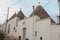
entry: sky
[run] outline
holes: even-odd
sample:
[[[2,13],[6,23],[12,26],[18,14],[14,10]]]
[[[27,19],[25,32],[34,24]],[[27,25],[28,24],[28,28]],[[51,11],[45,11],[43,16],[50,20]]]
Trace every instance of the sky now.
[[[57,15],[59,15],[59,10],[58,1],[56,0],[0,0],[0,23],[4,23],[6,21],[8,6],[9,8],[9,19],[16,11],[16,13],[21,9],[23,11],[24,15],[28,17],[32,12],[33,11],[32,7],[34,4],[35,7],[39,5],[39,1],[40,3],[40,4],[47,12],[55,22],[57,21],[56,18]]]

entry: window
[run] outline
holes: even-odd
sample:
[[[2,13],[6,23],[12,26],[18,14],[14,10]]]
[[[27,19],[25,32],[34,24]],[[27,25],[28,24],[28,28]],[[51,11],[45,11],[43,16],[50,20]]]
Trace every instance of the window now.
[[[17,32],[17,30],[14,26],[14,31]]]
[[[15,26],[14,29],[15,31]]]
[[[42,40],[42,37],[40,37],[40,40]]]
[[[25,24],[25,22],[22,23]]]
[[[19,36],[19,40],[21,40],[21,36]]]
[[[23,35],[26,35],[26,28],[23,28]]]
[[[27,37],[26,40],[29,40]]]
[[[14,31],[17,32],[17,30]]]
[[[23,28],[23,40],[25,40],[26,34],[26,28]]]
[[[35,36],[37,36],[37,31],[35,31]]]

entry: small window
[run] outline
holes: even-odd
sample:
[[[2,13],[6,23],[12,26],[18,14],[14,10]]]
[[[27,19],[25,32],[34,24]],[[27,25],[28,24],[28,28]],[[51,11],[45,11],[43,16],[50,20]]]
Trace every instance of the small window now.
[[[29,40],[27,37],[26,40]]]
[[[42,40],[42,37],[40,37],[40,40]]]
[[[37,31],[35,31],[35,36],[37,36]]]
[[[17,32],[17,30],[14,31]]]
[[[15,31],[15,26],[14,29]]]
[[[25,22],[22,23],[25,24]]]
[[[21,40],[21,36],[19,36],[19,40]]]
[[[17,32],[17,30],[14,26],[14,31]]]
[[[26,28],[23,28],[24,31]]]
[[[26,36],[26,28],[23,28],[23,40],[24,40],[24,39]]]

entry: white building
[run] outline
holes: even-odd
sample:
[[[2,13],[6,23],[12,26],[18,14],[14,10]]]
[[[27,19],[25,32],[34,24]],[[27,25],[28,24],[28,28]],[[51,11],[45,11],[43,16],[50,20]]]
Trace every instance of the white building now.
[[[58,19],[56,24],[54,21],[43,8],[41,5],[38,5],[34,10],[30,16],[28,18],[24,16],[23,12],[20,10],[17,14],[15,13],[8,21],[6,29],[6,33],[9,37],[20,40],[60,40],[60,16],[57,16]]]

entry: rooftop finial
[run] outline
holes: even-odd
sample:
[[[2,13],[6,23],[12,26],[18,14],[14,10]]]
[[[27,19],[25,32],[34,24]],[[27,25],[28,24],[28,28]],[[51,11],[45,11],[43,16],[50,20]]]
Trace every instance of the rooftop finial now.
[[[33,11],[34,9],[35,5],[34,7],[33,5]]]
[[[39,4],[40,6],[40,1]]]
[[[23,8],[20,8],[20,12],[22,9]]]

